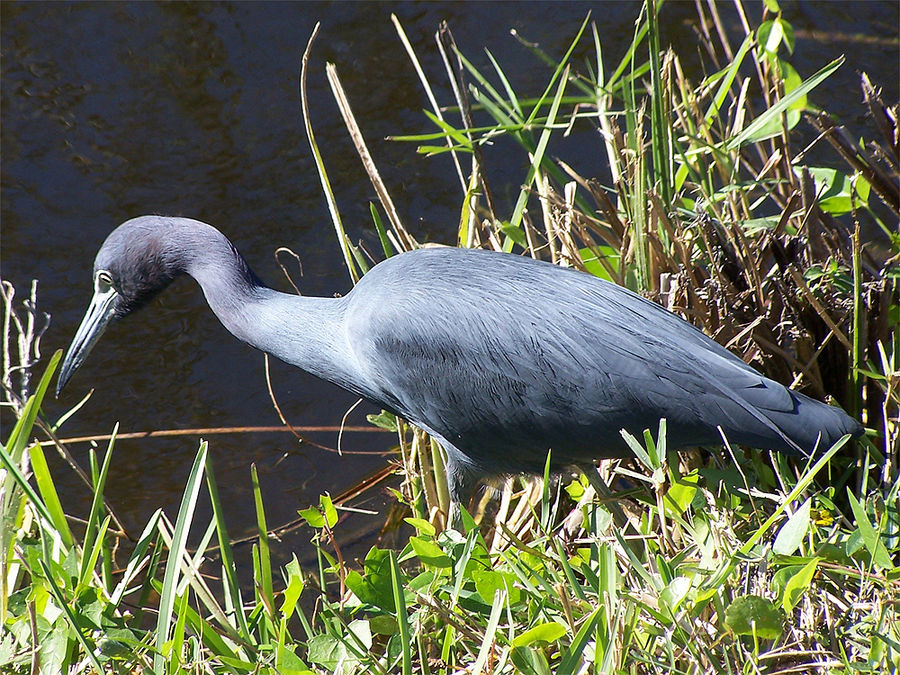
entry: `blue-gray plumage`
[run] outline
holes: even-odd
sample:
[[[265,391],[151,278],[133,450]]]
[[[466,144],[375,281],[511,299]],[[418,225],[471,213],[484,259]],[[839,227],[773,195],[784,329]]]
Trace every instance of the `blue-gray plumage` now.
[[[669,447],[721,444],[720,430],[733,443],[788,452],[811,452],[817,445],[827,447],[845,434],[860,435],[863,427],[840,410],[793,391],[765,377],[679,317],[621,287],[580,272],[513,255],[477,250],[429,248],[395,256],[373,267],[347,296],[336,298],[313,298],[281,293],[264,286],[226,237],[210,225],[183,218],[147,216],[128,221],[109,234],[94,263],[95,296],[66,356],[56,390],[61,391],[109,322],[138,308],[182,273],[198,281],[213,312],[230,332],[247,343],[398,414],[432,434],[446,448],[452,498],[466,500],[478,478],[487,475],[542,471],[548,449],[556,466],[586,465],[598,458],[627,456],[629,451],[620,434],[621,428],[637,435],[666,417]]]

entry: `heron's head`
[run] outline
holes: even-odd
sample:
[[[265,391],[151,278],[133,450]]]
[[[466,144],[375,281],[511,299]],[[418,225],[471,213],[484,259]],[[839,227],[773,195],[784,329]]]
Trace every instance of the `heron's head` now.
[[[175,244],[176,237],[171,236],[176,219],[153,216],[144,216],[124,222],[109,235],[96,255],[93,268],[93,297],[63,361],[57,385],[57,395],[61,392],[74,372],[79,368],[111,322],[132,312],[145,304],[187,269],[186,252]]]

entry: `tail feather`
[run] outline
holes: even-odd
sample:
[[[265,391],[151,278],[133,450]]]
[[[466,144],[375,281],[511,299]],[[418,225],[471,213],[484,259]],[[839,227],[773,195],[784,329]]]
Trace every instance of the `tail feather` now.
[[[863,433],[864,428],[858,421],[850,417],[840,408],[828,405],[791,390],[791,394],[795,401],[795,408],[793,412],[767,411],[767,416],[781,431],[803,450],[810,452],[814,449],[823,450],[828,448],[844,435],[856,437]]]

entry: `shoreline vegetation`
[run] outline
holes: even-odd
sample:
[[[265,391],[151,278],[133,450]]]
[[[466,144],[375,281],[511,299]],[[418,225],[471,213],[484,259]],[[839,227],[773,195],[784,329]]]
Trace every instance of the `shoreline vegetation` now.
[[[73,461],[57,431],[83,402],[54,422],[41,416],[41,404],[62,355],[38,360],[41,322],[34,285],[27,305],[17,305],[13,287],[4,281],[4,398],[18,419],[0,450],[0,671],[12,673],[528,673],[886,673],[900,670],[900,133],[897,104],[885,105],[876,84],[861,73],[862,109],[870,132],[855,140],[816,98],[816,87],[842,66],[840,56],[809,75],[792,67],[793,30],[772,0],[753,18],[736,2],[746,32],[738,41],[725,34],[713,3],[697,5],[696,37],[704,59],[702,78],[688,77],[677,54],[661,46],[656,0],[647,0],[640,9],[631,46],[622,56],[603,52],[601,32],[587,16],[564,55],[551,55],[517,35],[547,75],[543,92],[517,92],[489,51],[490,72],[479,71],[456,47],[449,26],[440,26],[435,41],[449,77],[445,84],[428,81],[397,18],[393,20],[432,107],[425,112],[427,132],[392,139],[456,167],[461,207],[456,245],[492,248],[570,266],[622,284],[676,312],[771,378],[841,406],[868,428],[859,442],[840,441],[806,463],[734,447],[667,453],[664,423],[631,440],[635,459],[602,462],[597,475],[509,479],[486,490],[465,518],[465,534],[444,527],[448,498],[439,449],[431,439],[387,413],[369,419],[398,438],[398,449],[382,477],[400,474],[393,548],[374,545],[363,561],[345,559],[340,549],[343,500],[326,495],[297,515],[318,548],[315,568],[273,565],[271,548],[277,543],[254,466],[250,469],[259,531],[252,545],[252,588],[239,583],[227,526],[205,440],[198,449],[177,515],[155,511],[141,533],[126,532],[102,495],[115,455],[116,429],[84,470]],[[315,31],[303,57],[300,91],[306,128],[347,270],[355,283],[377,260],[421,245],[403,225],[358,126],[334,64],[326,65],[329,83],[379,199],[370,211],[383,251],[372,253],[348,239],[308,114],[305,82],[314,54]],[[491,141],[504,135],[519,143],[528,166],[511,212],[502,212],[491,183]],[[576,172],[553,143],[584,124],[601,134],[612,184]],[[70,514],[58,494],[44,453],[59,451],[95,495],[88,514]],[[212,518],[201,523],[200,497],[211,502]],[[827,164],[811,163],[826,148]],[[442,108],[436,92],[455,103]]]

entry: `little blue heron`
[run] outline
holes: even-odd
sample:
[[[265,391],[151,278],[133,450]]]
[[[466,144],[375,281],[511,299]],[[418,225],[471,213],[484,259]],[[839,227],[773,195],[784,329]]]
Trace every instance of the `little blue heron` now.
[[[277,292],[263,284],[229,240],[211,225],[185,218],[146,216],[127,221],[109,235],[96,256],[93,272],[94,297],[65,357],[58,383],[59,394],[110,322],[139,308],[180,275],[188,274],[198,282],[212,311],[232,334],[249,344],[393,412],[429,432],[445,448],[451,497],[456,504],[469,499],[479,478],[494,475],[542,472],[549,449],[555,467],[586,466],[597,459],[630,455],[620,429],[638,435],[666,417],[669,448],[721,444],[721,434],[738,444],[790,453],[808,453],[843,436],[863,433],[861,425],[838,409],[791,390],[762,375],[681,318],[619,286],[581,272],[510,254],[454,248],[429,248],[396,255],[373,267],[344,298],[305,297]]]

